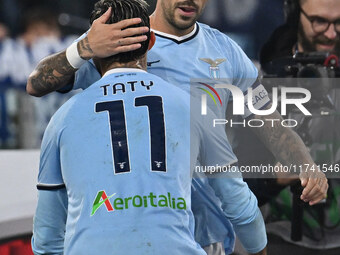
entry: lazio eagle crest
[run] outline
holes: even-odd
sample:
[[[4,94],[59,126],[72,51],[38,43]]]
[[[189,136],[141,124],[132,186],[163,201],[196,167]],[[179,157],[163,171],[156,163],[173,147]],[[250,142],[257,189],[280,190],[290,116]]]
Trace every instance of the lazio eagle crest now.
[[[220,77],[220,70],[218,65],[219,65],[227,60],[223,58],[220,58],[213,60],[209,58],[199,58],[200,60],[209,64],[210,64],[210,69],[209,67],[210,73],[211,78],[215,79],[219,79]]]

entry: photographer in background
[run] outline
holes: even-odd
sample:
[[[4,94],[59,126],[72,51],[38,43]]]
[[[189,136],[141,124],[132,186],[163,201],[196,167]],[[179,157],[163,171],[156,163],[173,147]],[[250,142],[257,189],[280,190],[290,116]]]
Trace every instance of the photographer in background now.
[[[265,75],[272,77],[289,77],[308,78],[312,77],[323,78],[334,78],[339,77],[338,57],[340,52],[340,0],[285,0],[286,24],[276,29],[269,40],[264,46],[260,55],[260,62]],[[298,254],[320,254],[327,255],[340,254],[340,180],[333,177],[329,179],[330,185],[326,202],[312,206],[303,206],[302,240],[294,243],[291,238],[292,203],[290,190],[286,188],[271,202],[267,228],[267,232],[274,234],[269,236],[269,243],[268,252],[271,253],[271,248],[278,255],[287,253]],[[304,126],[299,126],[297,132],[304,133],[303,139],[310,150],[312,156],[317,164],[326,164],[330,171],[340,164],[340,83],[338,88],[331,88],[315,100],[311,118],[303,122]],[[277,192],[295,180],[278,179],[275,184]],[[301,69],[306,67],[316,72],[306,76],[302,75]],[[287,241],[283,249],[282,242],[277,235]],[[334,61],[333,66],[326,67],[330,59]],[[327,86],[320,82],[317,86]],[[313,88],[308,88],[312,93],[313,101]],[[294,120],[299,116],[291,115]],[[314,89],[323,91],[321,87]],[[330,58],[330,54],[336,55]]]
[[[266,65],[270,61],[282,57],[292,56],[297,52],[313,52],[317,51],[330,52],[340,52],[340,40],[339,36],[340,30],[340,2],[336,0],[286,0],[284,5],[287,22],[274,31],[271,37],[262,49],[260,56],[260,61],[262,65]]]

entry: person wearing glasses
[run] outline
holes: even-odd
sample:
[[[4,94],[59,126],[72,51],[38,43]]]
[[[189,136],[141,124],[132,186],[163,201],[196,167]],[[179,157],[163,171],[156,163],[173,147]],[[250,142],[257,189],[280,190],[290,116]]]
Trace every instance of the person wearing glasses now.
[[[269,235],[268,253],[280,255],[289,253],[302,255],[316,254],[331,255],[340,253],[340,179],[329,178],[330,186],[326,202],[309,207],[304,206],[302,240],[298,242],[291,241],[291,222],[286,219],[291,219],[291,194],[288,188],[282,189],[292,181],[278,178],[272,188],[276,191],[269,196],[280,193],[270,204],[270,223],[265,226]],[[260,57],[261,66],[265,73],[270,73],[268,67],[270,63],[281,58],[292,56],[298,53],[307,53],[324,52],[340,56],[340,0],[285,0],[286,23],[275,30],[270,38],[261,50]],[[340,116],[340,87],[329,91],[328,95],[334,105],[324,112],[329,112],[328,116],[322,116],[316,113],[324,108],[316,109],[308,128],[312,141],[309,148],[314,161],[318,163],[322,162],[328,165],[339,166],[340,160]],[[275,250],[275,246],[281,248]]]
[[[305,5],[300,6],[301,16],[300,22],[301,26],[298,33],[297,51],[340,51],[339,45],[340,21],[340,11],[339,9],[340,5],[339,1],[321,1],[325,4],[321,5],[319,1],[302,1]]]
[[[274,59],[287,56],[291,56],[299,52],[313,52],[317,51],[340,53],[340,1],[334,0],[285,0],[285,5],[286,23],[275,30],[270,38],[261,50],[260,57],[260,61],[262,65],[265,64]]]

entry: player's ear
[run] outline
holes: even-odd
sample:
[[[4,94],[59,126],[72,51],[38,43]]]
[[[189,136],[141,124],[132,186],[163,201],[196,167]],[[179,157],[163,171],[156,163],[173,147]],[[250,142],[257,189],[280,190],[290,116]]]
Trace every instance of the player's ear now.
[[[153,31],[151,31],[150,34],[150,39],[148,49],[149,50],[154,46],[156,39],[155,35]]]

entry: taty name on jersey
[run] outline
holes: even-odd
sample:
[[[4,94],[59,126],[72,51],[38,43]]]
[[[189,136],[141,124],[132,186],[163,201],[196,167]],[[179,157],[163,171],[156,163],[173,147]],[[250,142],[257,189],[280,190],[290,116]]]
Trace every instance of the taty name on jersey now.
[[[133,92],[134,92],[140,89],[149,90],[151,90],[151,88],[154,84],[154,82],[150,80],[151,81],[130,81],[123,83],[108,84],[106,85],[100,86],[100,87],[102,90],[104,96],[111,95],[115,95],[120,93]]]

